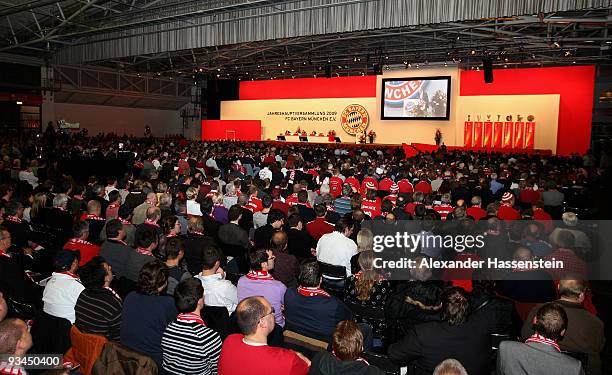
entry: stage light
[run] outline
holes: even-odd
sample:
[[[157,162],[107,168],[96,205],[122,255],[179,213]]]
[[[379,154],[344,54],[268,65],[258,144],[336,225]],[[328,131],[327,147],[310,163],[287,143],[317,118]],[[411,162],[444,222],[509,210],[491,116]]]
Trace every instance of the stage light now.
[[[257,65],[257,68],[261,68],[261,65]]]
[[[17,101],[16,103],[17,105],[21,105],[24,103],[21,101]]]
[[[282,71],[280,72],[284,74],[286,72],[284,70],[280,70]]]
[[[217,68],[217,71],[220,72],[221,70],[221,68]]]
[[[278,63],[277,66],[280,67],[281,65],[281,63]]]
[[[476,52],[473,48],[470,52],[471,55],[475,55],[476,53]]]
[[[245,72],[245,75],[249,75],[249,72]]]
[[[575,59],[572,63],[572,64],[576,64],[576,63]]]
[[[220,78],[220,74],[217,74],[216,77],[219,78]],[[171,79],[172,79],[172,78],[171,77]]]

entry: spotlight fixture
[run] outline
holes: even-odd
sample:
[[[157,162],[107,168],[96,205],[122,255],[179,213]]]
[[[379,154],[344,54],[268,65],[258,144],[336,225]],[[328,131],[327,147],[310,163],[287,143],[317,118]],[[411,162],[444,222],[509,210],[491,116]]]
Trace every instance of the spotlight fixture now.
[[[476,50],[472,49],[470,52],[471,55],[475,55],[476,54]]]

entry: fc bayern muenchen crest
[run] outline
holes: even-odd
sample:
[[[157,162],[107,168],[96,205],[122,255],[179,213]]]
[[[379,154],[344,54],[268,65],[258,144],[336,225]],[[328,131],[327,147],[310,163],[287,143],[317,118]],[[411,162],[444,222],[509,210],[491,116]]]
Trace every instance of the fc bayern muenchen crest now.
[[[345,108],[342,112],[341,117],[341,126],[347,133],[351,135],[355,135],[364,131],[367,127],[369,123],[369,116],[367,110],[362,105],[356,104],[351,104]]]

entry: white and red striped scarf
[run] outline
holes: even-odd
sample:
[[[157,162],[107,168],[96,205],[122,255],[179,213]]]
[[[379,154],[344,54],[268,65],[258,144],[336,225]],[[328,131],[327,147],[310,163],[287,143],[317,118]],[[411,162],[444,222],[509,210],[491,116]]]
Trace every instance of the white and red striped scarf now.
[[[8,215],[7,217],[6,215],[6,220],[17,223],[22,223],[22,221],[19,217],[10,215]]]
[[[296,289],[300,295],[310,297],[315,296],[319,296],[330,297],[330,294],[320,288],[316,287],[304,287],[300,286]]]
[[[104,220],[103,218],[95,214],[86,214],[85,216],[84,214],[85,220]]]
[[[155,222],[153,222],[153,221],[149,219],[145,219],[144,224],[150,225],[152,226],[159,227],[159,225]]]
[[[11,255],[1,250],[0,251],[0,256],[2,257],[11,258]]]
[[[266,271],[254,271],[250,270],[246,275],[247,278],[251,280],[274,280],[274,278]]]
[[[93,245],[93,244],[85,240],[84,240],[77,238],[73,238],[68,241],[68,242],[72,244],[80,244],[89,245]]]
[[[192,313],[182,313],[177,316],[177,321],[186,322],[190,323],[191,322],[195,322],[207,327],[205,323],[198,314]]]
[[[80,277],[73,273],[69,271],[60,271],[62,272],[57,272],[55,273],[67,275],[77,280],[80,280]]]
[[[561,351],[559,346],[556,341],[546,338],[536,333],[526,340],[525,343],[538,343],[548,345],[553,347],[559,352]]]
[[[15,375],[27,375],[26,371],[23,367],[9,364],[5,361],[1,361],[3,362],[0,362],[0,374]]]
[[[117,299],[121,300],[121,298],[116,291],[115,292],[112,288],[108,287],[105,287],[103,288],[111,292]]]
[[[154,256],[151,251],[150,251],[146,248],[141,247],[137,247],[136,250],[136,252],[143,255]]]
[[[122,240],[116,239],[109,239],[112,241],[117,242],[126,246],[128,246],[126,242]]]

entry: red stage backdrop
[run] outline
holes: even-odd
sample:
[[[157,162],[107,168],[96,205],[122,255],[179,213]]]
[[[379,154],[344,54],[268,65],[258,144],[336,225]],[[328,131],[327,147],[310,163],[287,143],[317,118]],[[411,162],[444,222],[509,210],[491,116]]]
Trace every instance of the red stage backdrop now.
[[[560,94],[560,101],[557,142],[557,153],[563,155],[574,153],[584,153],[589,148],[591,128],[595,71],[595,66],[574,66],[570,67],[533,68],[517,69],[494,69],[494,84],[484,84],[483,73],[475,71],[461,71],[460,96],[497,95],[519,95]],[[526,136],[527,148],[531,140]]]
[[[201,132],[202,140],[224,140],[257,141],[261,140],[261,120],[201,120]]]
[[[321,98],[346,98],[377,97],[376,87],[377,81],[376,76],[356,76],[354,77],[318,78],[286,79],[280,80],[250,81],[244,81],[240,82],[240,92],[239,96],[240,100],[304,99]]]

